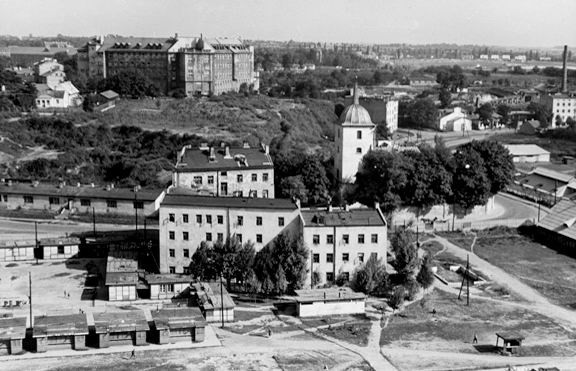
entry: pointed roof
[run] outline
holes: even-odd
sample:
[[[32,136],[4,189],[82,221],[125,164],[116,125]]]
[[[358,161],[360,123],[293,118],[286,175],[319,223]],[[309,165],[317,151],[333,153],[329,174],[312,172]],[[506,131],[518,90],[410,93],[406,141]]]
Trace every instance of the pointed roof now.
[[[359,96],[357,82],[355,82],[353,96],[354,97],[353,104],[349,106],[344,110],[340,116],[339,120],[339,124],[345,126],[349,125],[358,126],[375,126],[371,119],[369,112],[365,108],[360,105],[359,100]]]

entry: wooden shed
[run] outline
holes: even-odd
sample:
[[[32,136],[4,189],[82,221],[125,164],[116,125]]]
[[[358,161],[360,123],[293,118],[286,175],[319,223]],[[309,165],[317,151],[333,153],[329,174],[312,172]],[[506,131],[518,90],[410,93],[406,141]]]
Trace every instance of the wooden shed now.
[[[192,299],[201,310],[207,322],[219,322],[223,318],[225,322],[229,322],[234,321],[234,310],[235,304],[231,297],[224,286],[217,282],[199,282],[191,285]]]
[[[515,354],[517,353],[519,348],[522,345],[522,341],[526,338],[520,334],[514,333],[496,333],[497,338],[496,345],[497,349],[499,346],[499,340],[502,339],[503,343],[500,350],[504,353],[508,353]]]
[[[89,343],[92,346],[100,348],[106,348],[110,346],[121,345],[136,345],[134,346],[146,345],[146,335],[149,330],[149,326],[144,313],[140,310],[128,310],[130,311],[93,313],[94,325],[90,329]]]
[[[34,317],[34,323],[32,335],[33,339],[33,351],[40,352],[44,352],[50,349],[67,349],[82,350],[86,349],[86,337],[88,334],[88,328],[87,319],[85,314],[70,314],[68,315],[60,315],[38,316]]]
[[[23,340],[26,334],[26,327],[27,317],[11,317],[9,318],[0,318],[0,355],[9,355],[22,353],[23,349]]]
[[[164,308],[151,312],[153,320],[153,326],[149,334],[149,341],[154,343],[161,344],[180,342],[200,342],[204,341],[206,322],[199,308],[179,307],[173,307],[171,308]]]

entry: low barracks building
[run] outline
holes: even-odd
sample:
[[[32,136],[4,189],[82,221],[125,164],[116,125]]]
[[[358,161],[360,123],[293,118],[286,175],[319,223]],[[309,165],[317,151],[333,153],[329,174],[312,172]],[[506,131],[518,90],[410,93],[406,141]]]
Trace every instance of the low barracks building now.
[[[386,258],[387,248],[387,223],[378,206],[374,209],[300,209],[298,203],[285,199],[231,198],[197,196],[181,194],[167,194],[160,208],[160,273],[188,273],[192,255],[204,240],[208,244],[234,236],[244,243],[248,241],[253,242],[257,251],[269,244],[282,232],[293,233],[297,236],[303,236],[305,245],[310,251],[307,285],[311,284],[311,272],[319,272],[323,282],[334,281],[340,272],[346,277],[350,277],[356,267],[367,261],[372,255],[378,258]]]
[[[219,148],[209,147],[205,144],[196,149],[186,146],[180,151],[173,176],[172,184],[176,187],[188,189],[196,194],[223,197],[231,196],[238,197],[251,197],[274,198],[274,169],[272,159],[266,146],[259,148],[251,148],[246,142],[242,148],[232,148],[223,145]]]
[[[298,206],[290,200],[284,199],[240,198],[208,197],[173,193],[169,193],[161,204],[159,221],[160,233],[160,273],[183,273],[188,274],[190,259],[203,240],[209,242],[222,241],[233,236],[243,243],[250,241],[254,243],[255,249],[259,250],[269,243],[279,234],[283,232],[299,232],[301,223]]]

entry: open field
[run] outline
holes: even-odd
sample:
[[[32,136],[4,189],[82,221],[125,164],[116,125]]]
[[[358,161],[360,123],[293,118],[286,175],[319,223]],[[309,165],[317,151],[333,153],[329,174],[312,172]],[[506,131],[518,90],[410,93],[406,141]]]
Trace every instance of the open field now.
[[[382,330],[381,345],[407,348],[415,350],[453,352],[480,354],[497,354],[494,348],[496,332],[518,332],[526,337],[521,353],[522,356],[576,356],[576,334],[570,332],[545,317],[520,307],[482,299],[473,299],[468,307],[453,294],[435,290],[423,302],[414,304],[405,309],[402,314],[392,317],[387,327]],[[478,344],[471,344],[475,333],[478,337]],[[436,309],[436,314],[432,314],[432,309]]]
[[[551,152],[551,160],[559,159],[563,156],[569,155],[570,156],[576,156],[576,146],[573,141],[558,139],[553,139],[541,137],[534,135],[527,135],[515,133],[502,133],[491,136],[491,139],[495,140],[504,144],[535,144]]]
[[[501,230],[479,232],[478,238],[474,247],[474,252],[480,257],[499,267],[515,276],[547,297],[553,302],[576,309],[576,259],[562,254],[519,234],[514,230],[501,229]]]

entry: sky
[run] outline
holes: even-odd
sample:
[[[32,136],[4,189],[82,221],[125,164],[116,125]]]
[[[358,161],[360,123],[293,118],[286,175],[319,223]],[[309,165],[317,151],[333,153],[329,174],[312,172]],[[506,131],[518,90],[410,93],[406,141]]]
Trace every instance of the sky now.
[[[552,47],[566,44],[576,47],[576,0],[321,0],[0,0],[0,34],[50,36],[60,34],[78,36],[117,34],[128,36],[150,36],[167,37],[177,33],[183,36],[195,36],[201,33],[209,37],[226,36],[239,36],[244,39],[338,42],[427,44],[432,43],[445,43],[533,47]]]

